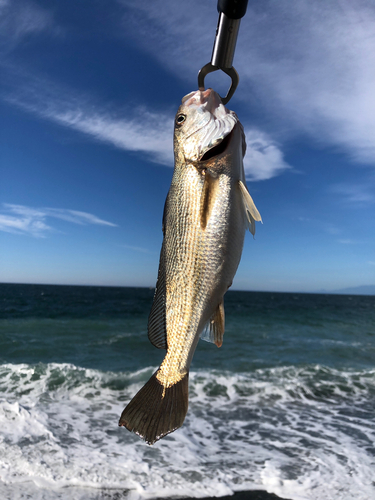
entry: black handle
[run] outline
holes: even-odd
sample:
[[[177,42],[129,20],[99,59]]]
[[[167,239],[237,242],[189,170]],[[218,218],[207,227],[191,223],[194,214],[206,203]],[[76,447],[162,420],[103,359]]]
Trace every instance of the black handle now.
[[[247,9],[248,0],[218,0],[217,8],[219,13],[221,12],[225,14],[228,18],[233,19],[238,19],[242,18],[245,14]]]

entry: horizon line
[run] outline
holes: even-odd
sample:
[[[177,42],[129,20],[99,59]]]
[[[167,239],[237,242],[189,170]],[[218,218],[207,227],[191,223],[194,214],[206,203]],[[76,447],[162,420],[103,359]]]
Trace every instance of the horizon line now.
[[[227,291],[232,292],[259,293],[270,293],[293,294],[335,295],[350,295],[375,296],[375,285],[358,285],[360,286],[347,287],[340,289],[336,289],[331,291],[322,289],[315,291],[287,291],[265,290],[252,290],[236,289],[234,288]],[[34,286],[46,286],[69,287],[85,287],[108,288],[134,288],[154,290],[157,286],[131,285],[86,284],[37,283],[5,282],[0,281],[0,285],[11,285]],[[363,289],[364,288],[374,289],[370,293],[348,292],[347,290]]]

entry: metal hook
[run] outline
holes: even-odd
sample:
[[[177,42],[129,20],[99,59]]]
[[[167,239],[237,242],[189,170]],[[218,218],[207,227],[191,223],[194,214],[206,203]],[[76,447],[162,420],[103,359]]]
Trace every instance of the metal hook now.
[[[239,81],[239,76],[237,72],[233,66],[230,68],[220,68],[216,66],[213,66],[211,62],[204,65],[201,69],[198,74],[198,89],[205,89],[204,81],[205,77],[210,73],[221,69],[224,72],[231,78],[231,85],[225,97],[220,96],[223,104],[227,104],[233,95],[238,85]]]
[[[227,16],[224,12],[220,12],[212,55],[211,62],[205,65],[198,73],[198,87],[204,89],[204,79],[207,74],[220,69],[228,75],[231,79],[231,85],[225,97],[221,97],[223,104],[227,104],[233,95],[237,87],[239,81],[239,77],[237,72],[232,65],[236,44],[240,23],[240,19],[233,19]]]
[[[221,98],[223,103],[227,104],[233,95],[239,83],[239,76],[232,64],[240,25],[240,21],[246,12],[248,0],[218,0],[218,5],[219,17],[211,60],[211,62],[202,67],[198,74],[198,87],[204,90],[204,79],[207,74],[221,69],[224,72],[231,78],[231,85],[226,96]]]

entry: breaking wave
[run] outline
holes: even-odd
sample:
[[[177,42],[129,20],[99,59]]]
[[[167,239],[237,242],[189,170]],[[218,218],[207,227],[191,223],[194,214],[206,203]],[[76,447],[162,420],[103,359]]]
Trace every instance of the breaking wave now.
[[[374,497],[375,429],[373,420],[375,393],[375,370],[343,371],[316,365],[262,369],[240,374],[211,370],[191,372],[190,377],[190,408],[183,427],[151,447],[116,424],[124,406],[153,372],[156,367],[133,372],[108,372],[66,364],[51,363],[38,365],[16,364],[0,364],[0,497],[15,500],[29,496],[36,500],[72,499],[81,500],[128,498],[132,500],[147,498],[182,496],[198,497],[227,495],[240,490],[263,489],[294,500],[319,499],[369,500]]]

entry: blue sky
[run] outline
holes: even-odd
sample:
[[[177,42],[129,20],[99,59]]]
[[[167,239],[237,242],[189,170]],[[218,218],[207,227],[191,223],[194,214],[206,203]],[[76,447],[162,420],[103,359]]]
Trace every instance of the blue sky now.
[[[197,88],[197,71],[210,60],[217,20],[216,0],[113,0],[49,1],[0,0],[0,277],[1,282],[143,286],[155,286],[162,235],[161,217],[173,170],[173,118],[183,96]],[[245,165],[248,187],[263,218],[263,225],[258,224],[255,240],[247,233],[242,259],[232,288],[264,291],[320,291],[375,284],[375,6],[371,0],[339,0],[317,1],[303,0],[251,1],[241,23],[234,64],[241,77],[239,86],[229,105],[238,115],[245,128],[248,146]],[[226,93],[227,77],[213,73],[205,82],[221,93]]]

